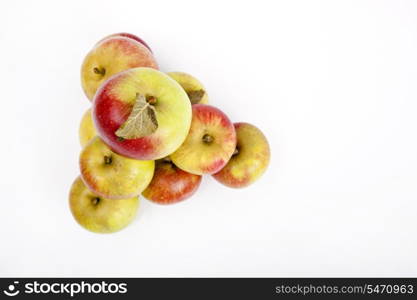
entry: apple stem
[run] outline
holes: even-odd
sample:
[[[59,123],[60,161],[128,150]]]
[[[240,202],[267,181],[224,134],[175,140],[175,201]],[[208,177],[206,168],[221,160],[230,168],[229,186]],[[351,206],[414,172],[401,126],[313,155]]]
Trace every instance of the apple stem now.
[[[99,68],[95,67],[93,70],[95,74],[98,74],[104,76],[106,71],[105,70],[104,68]]]
[[[147,95],[146,100],[150,105],[152,105],[156,104],[157,100],[154,96],[148,96]]]
[[[169,156],[162,158],[161,160],[166,163],[171,163],[172,161]]]
[[[238,154],[239,152],[238,148],[236,147],[232,155],[233,156]]]
[[[110,156],[104,156],[104,163],[107,164],[107,165],[112,163],[112,157]]]
[[[202,139],[203,141],[204,142],[208,144],[212,143],[214,140],[214,139],[211,135],[207,134],[205,134]]]
[[[91,202],[92,202],[93,205],[97,205],[100,201],[100,198],[96,197],[94,198],[93,198]]]

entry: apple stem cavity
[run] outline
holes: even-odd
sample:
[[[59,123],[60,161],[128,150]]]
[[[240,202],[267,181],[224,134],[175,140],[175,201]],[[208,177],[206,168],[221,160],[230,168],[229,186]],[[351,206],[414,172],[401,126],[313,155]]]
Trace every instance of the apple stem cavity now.
[[[158,160],[157,162],[159,165],[163,165],[167,166],[168,165],[173,169],[177,169],[177,167],[173,162],[169,156],[167,156],[163,158]]]
[[[157,103],[157,99],[153,96],[147,96],[146,99],[147,103],[149,103],[151,105],[155,105]]]
[[[169,156],[165,157],[160,160],[165,163],[172,163],[172,161],[169,157]]]
[[[100,75],[104,76],[106,72],[107,71],[103,68],[100,68],[96,67],[94,68],[93,69],[94,73]]]
[[[203,142],[207,144],[211,144],[214,140],[214,139],[211,135],[207,134],[205,134],[202,138]]]
[[[92,198],[91,203],[95,206],[100,202],[100,198],[98,197],[94,197],[96,198]]]
[[[104,156],[104,162],[107,166],[108,165],[112,163],[112,157],[110,156]]]

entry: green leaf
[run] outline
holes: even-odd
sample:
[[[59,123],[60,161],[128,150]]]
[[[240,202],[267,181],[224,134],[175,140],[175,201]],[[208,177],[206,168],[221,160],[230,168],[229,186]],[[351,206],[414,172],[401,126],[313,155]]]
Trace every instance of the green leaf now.
[[[155,132],[158,127],[158,124],[154,107],[148,103],[143,95],[139,94],[138,93],[136,101],[128,118],[120,127],[115,133],[119,138],[126,139],[135,139],[143,137],[150,135]]]

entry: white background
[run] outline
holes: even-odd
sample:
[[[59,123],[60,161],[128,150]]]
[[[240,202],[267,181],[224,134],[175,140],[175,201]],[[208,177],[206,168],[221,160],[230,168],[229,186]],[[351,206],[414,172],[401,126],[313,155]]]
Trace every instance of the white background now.
[[[0,92],[1,110],[0,189],[0,276],[417,276],[417,1],[219,1],[99,1],[0,1]],[[212,103],[228,114],[233,121],[248,121],[262,129],[270,141],[272,160],[269,168],[261,180],[247,189],[231,190],[206,177],[196,195],[187,201],[170,207],[153,205],[143,198],[139,216],[130,227],[114,235],[94,235],[75,224],[68,207],[68,191],[78,172],[78,127],[81,115],[91,105],[82,92],[79,75],[81,62],[94,43],[106,35],[121,31],[136,33],[150,44],[163,71],[185,71],[197,76],[206,86]]]

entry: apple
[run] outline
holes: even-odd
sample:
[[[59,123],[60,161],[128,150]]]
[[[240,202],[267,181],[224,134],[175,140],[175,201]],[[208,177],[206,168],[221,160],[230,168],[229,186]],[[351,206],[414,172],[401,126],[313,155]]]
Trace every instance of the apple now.
[[[148,67],[157,69],[158,67],[157,63],[150,50],[142,44],[130,38],[119,36],[115,36],[106,39],[96,44],[92,50],[88,53],[83,62],[81,70],[81,80],[83,89],[89,100],[92,100],[97,90],[103,82],[113,75],[125,70],[137,67]]]
[[[183,170],[193,174],[201,175],[204,174],[212,174],[217,172],[226,165],[235,150],[236,144],[236,133],[233,125],[227,116],[220,110],[213,106],[202,104],[196,104],[192,106],[192,121],[189,133],[183,144],[170,156],[175,165]]]
[[[190,102],[185,92],[178,83],[167,75],[157,70],[150,68],[134,68],[115,75],[102,85],[95,96],[93,104],[93,120],[99,135],[108,146],[115,152],[130,158],[145,160],[156,160],[167,156],[176,150],[184,141],[190,128],[192,114]]]
[[[132,222],[136,215],[139,204],[139,198],[137,197],[115,200],[104,198],[94,193],[88,189],[79,176],[72,185],[69,197],[69,204],[71,212],[76,221],[83,227],[88,230],[97,233],[112,233],[121,230]]]
[[[146,198],[151,201],[160,204],[173,204],[184,200],[192,196],[198,188],[202,180],[202,176],[189,173],[177,168],[169,158],[165,158],[160,160],[156,161],[154,177],[151,182],[142,194]]]
[[[180,84],[187,94],[192,104],[208,104],[208,96],[206,91],[204,87],[200,81],[194,77],[189,74],[182,72],[169,72],[167,74]]]
[[[142,44],[146,47],[152,52],[151,48],[150,48],[146,42],[137,36],[133,34],[124,32],[120,32],[122,33],[117,33],[109,35],[102,39],[97,43],[99,43],[109,38],[116,37],[124,37],[132,39]]]
[[[268,142],[263,133],[256,127],[248,123],[241,122],[234,124],[237,137],[237,143],[235,152],[225,167],[213,175],[216,180],[225,185],[234,188],[240,188],[248,186],[258,179],[266,170],[270,160],[270,150]]]
[[[90,107],[84,114],[81,120],[81,122],[79,128],[79,140],[82,147],[84,147],[91,139],[97,135],[97,133],[94,126],[92,118],[91,108]]]
[[[79,160],[81,175],[84,182],[90,190],[102,197],[112,199],[125,199],[137,196],[148,186],[152,179],[154,171],[154,161],[144,161],[131,159],[117,154],[110,150],[97,135],[85,146],[81,152]]]

